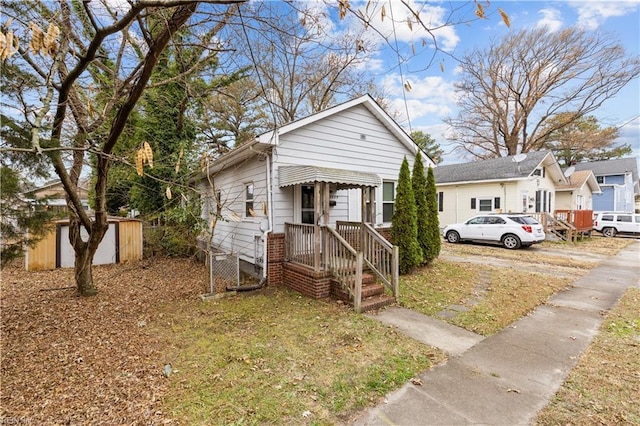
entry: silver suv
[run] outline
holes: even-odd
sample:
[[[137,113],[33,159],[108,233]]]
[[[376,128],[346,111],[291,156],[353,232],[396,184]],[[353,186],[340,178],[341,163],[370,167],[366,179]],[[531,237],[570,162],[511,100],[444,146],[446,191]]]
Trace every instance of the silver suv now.
[[[443,229],[442,235],[450,243],[457,243],[463,241],[478,241],[498,243],[509,249],[516,249],[522,247],[527,247],[545,240],[545,234],[542,225],[532,217],[524,214],[517,214],[490,214],[475,216],[463,223],[449,225]]]
[[[601,233],[606,237],[612,237],[618,234],[640,234],[640,214],[627,213],[621,212],[598,212],[594,220],[593,229]]]

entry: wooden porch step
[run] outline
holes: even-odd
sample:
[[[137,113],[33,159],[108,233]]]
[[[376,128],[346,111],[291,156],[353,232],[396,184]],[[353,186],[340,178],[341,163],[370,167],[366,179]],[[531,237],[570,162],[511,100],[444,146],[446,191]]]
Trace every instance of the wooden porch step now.
[[[361,312],[365,312],[374,310],[394,304],[396,301],[394,297],[384,294],[371,297],[362,300],[361,305]]]
[[[379,295],[384,294],[384,286],[381,284],[377,284],[371,284],[363,285],[362,290],[362,299]],[[331,295],[335,298],[351,303],[351,298],[348,292],[341,288],[338,283],[332,283],[331,290]]]

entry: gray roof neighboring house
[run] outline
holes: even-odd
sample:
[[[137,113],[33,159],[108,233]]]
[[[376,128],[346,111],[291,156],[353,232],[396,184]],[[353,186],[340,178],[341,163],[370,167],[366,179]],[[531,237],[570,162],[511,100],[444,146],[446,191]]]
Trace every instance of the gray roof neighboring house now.
[[[595,176],[616,175],[625,174],[631,172],[634,186],[636,193],[640,192],[637,158],[633,157],[628,158],[623,158],[589,162],[584,162],[575,164],[575,170],[591,170]]]
[[[517,156],[510,156],[485,160],[479,160],[474,162],[435,167],[434,172],[435,180],[437,185],[442,184],[489,181],[519,180],[531,176],[535,169],[542,165],[547,166],[551,166],[555,164],[557,170],[554,170],[554,179],[563,181],[564,177],[551,151],[537,151]],[[519,160],[523,157],[525,158],[518,162],[514,160]]]

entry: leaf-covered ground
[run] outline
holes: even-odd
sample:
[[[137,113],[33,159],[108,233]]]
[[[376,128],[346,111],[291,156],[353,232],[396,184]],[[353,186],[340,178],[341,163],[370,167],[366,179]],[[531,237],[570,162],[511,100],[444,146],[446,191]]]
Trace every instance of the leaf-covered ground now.
[[[196,297],[206,289],[207,274],[203,267],[188,260],[159,260],[121,265],[98,266],[94,268],[94,278],[99,288],[99,295],[92,298],[77,298],[73,286],[73,271],[68,269],[42,272],[26,272],[22,264],[14,264],[2,270],[1,317],[1,389],[0,422],[20,422],[34,424],[163,424],[168,417],[161,411],[159,400],[166,392],[168,384],[162,372],[165,364],[163,336],[150,330],[148,326],[160,312],[158,306]]]
[[[414,376],[446,358],[440,350],[417,344],[408,337],[339,303],[313,300],[280,288],[241,293],[233,297],[203,302],[198,296],[206,291],[208,275],[204,267],[187,260],[159,259],[154,261],[94,267],[94,277],[100,292],[93,298],[78,298],[73,288],[73,272],[67,268],[44,272],[26,272],[20,264],[2,270],[1,398],[0,423],[48,424],[208,424],[334,424],[343,422]],[[167,378],[165,367],[172,366]]]

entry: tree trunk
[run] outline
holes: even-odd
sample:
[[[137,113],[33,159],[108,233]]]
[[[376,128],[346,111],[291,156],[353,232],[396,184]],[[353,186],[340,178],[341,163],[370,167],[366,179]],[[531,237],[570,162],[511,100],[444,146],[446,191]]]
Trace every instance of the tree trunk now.
[[[92,267],[93,258],[95,253],[89,253],[89,246],[87,245],[83,253],[76,252],[74,268],[75,268],[75,277],[77,292],[79,296],[95,296],[97,293],[97,288],[93,282]]]
[[[74,249],[75,256],[74,269],[74,273],[77,293],[81,296],[93,296],[97,294],[97,288],[93,282],[92,269],[92,265],[95,254],[108,228],[107,219],[105,213],[96,213],[95,220],[91,223],[91,227],[87,232],[89,237],[85,242],[82,237],[82,224],[78,217],[71,214],[70,217],[69,239]]]

